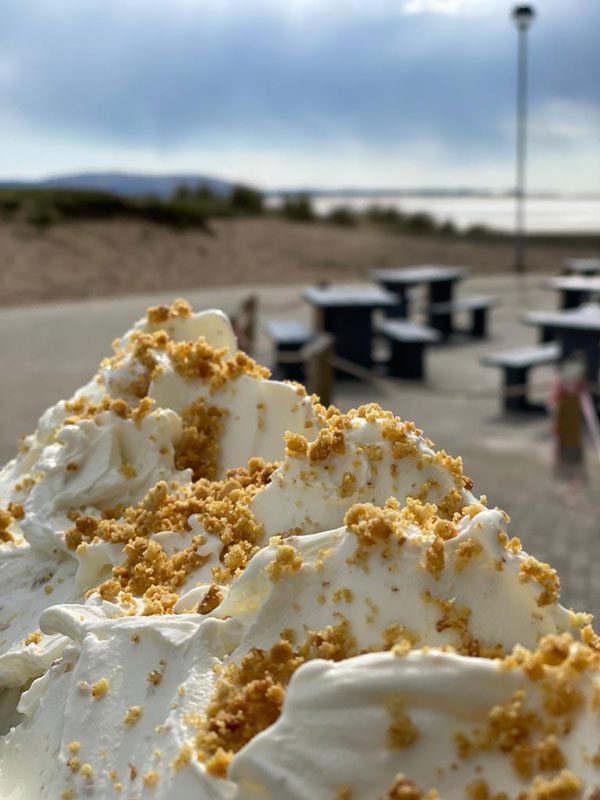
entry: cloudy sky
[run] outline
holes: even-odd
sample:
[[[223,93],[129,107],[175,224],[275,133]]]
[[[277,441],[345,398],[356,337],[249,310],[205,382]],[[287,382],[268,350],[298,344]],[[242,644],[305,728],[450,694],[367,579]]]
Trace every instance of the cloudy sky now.
[[[311,185],[332,186],[466,186],[506,188],[513,182],[514,134],[515,32],[509,18],[511,3],[504,0],[0,0],[0,177],[32,177],[84,170],[189,171],[251,181],[266,187]],[[539,14],[530,32],[531,68],[530,186],[535,190],[600,191],[600,0],[537,0]]]

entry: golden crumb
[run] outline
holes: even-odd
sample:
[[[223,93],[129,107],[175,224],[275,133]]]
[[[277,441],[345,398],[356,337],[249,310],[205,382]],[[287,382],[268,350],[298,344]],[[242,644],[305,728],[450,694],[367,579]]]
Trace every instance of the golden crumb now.
[[[10,502],[8,506],[8,512],[12,516],[14,520],[22,520],[25,516],[25,512],[23,507],[21,504],[14,502]]]
[[[147,674],[146,679],[148,683],[155,686],[159,685],[162,680],[163,674],[160,670],[152,670]]]
[[[355,492],[356,488],[356,479],[355,475],[349,472],[345,472],[342,477],[342,481],[339,492],[341,498],[345,498],[351,496]]]
[[[274,560],[266,567],[266,571],[272,581],[277,582],[296,573],[301,569],[303,562],[301,555],[293,546],[281,544],[277,546]]]
[[[302,458],[306,456],[308,448],[308,440],[300,434],[287,432],[285,436],[286,452],[286,456],[290,458]]]
[[[32,644],[39,644],[42,640],[42,635],[41,631],[34,631],[28,635],[24,641],[25,646]]]
[[[9,543],[14,541],[13,535],[9,532],[9,528],[12,526],[14,519],[13,515],[8,511],[0,509],[0,543],[2,542]]]
[[[393,784],[385,794],[379,800],[440,800],[438,792],[434,789],[426,793],[421,790],[414,781],[406,777],[403,773],[399,773],[395,778]]]
[[[352,590],[347,587],[338,588],[338,589],[334,591],[333,596],[333,603],[339,603],[344,602],[348,604],[353,603],[353,594]]]
[[[418,633],[405,626],[399,624],[395,624],[388,627],[384,630],[383,645],[383,650],[393,650],[398,647],[402,650],[407,644],[409,649],[417,646],[420,642],[421,638]]]
[[[67,749],[68,749],[70,753],[75,754],[79,752],[81,747],[81,745],[79,741],[74,740],[69,743],[68,742]]]
[[[223,594],[220,588],[215,584],[211,584],[203,599],[199,604],[197,608],[197,613],[204,615],[209,613],[219,606],[223,599]]]
[[[399,510],[399,503],[389,500],[383,508],[368,503],[355,505],[348,510],[344,518],[344,523],[350,532],[355,534],[359,539],[361,545],[372,545],[379,542],[383,542],[393,537],[401,544],[405,537],[401,524],[402,520]]]
[[[470,782],[466,788],[466,795],[469,800],[491,800],[492,796],[487,782],[483,779],[475,779],[474,781]]]
[[[182,747],[180,752],[174,760],[172,765],[175,770],[179,770],[180,769],[191,762],[193,754],[193,750],[191,745],[187,744]]]
[[[137,471],[132,465],[125,463],[120,466],[118,471],[125,477],[131,479],[137,477]]]
[[[588,613],[580,612],[576,612],[571,609],[570,608],[569,612],[569,623],[572,628],[580,629],[591,624],[593,620],[593,615]]]
[[[148,771],[143,777],[143,784],[146,786],[156,786],[160,779],[160,774],[155,771]]]
[[[497,536],[498,540],[507,552],[514,555],[520,553],[522,549],[522,545],[519,539],[516,537],[509,539],[508,535],[504,531],[500,531]]]
[[[184,318],[192,316],[192,310],[188,302],[182,299],[176,299],[171,306],[161,305],[147,308],[147,321],[149,326],[153,327],[163,325],[168,322],[179,317]]]
[[[98,681],[92,684],[91,693],[93,698],[97,700],[105,696],[109,689],[110,683],[105,676]]]
[[[570,800],[573,798],[578,798],[583,787],[583,782],[569,770],[563,770],[559,775],[553,778],[546,779],[540,776],[536,776],[533,781],[532,790],[530,794],[531,800]]]
[[[423,564],[424,568],[438,581],[445,567],[445,553],[443,540],[437,536],[427,549],[425,555],[425,560]]]
[[[143,708],[140,706],[133,706],[129,707],[123,720],[125,725],[132,726],[136,724],[143,715]]]
[[[456,572],[462,572],[483,550],[481,543],[472,538],[468,538],[460,543],[456,549],[455,553],[454,568]]]
[[[519,579],[523,584],[531,580],[539,585],[543,591],[537,599],[537,605],[541,607],[552,604],[558,600],[560,587],[560,581],[555,570],[548,565],[537,560],[535,557],[529,556],[521,563],[519,570]]]
[[[397,749],[402,749],[410,747],[416,742],[419,737],[419,732],[411,719],[405,711],[405,701],[400,697],[389,697],[385,703],[385,707],[391,719],[388,729],[388,744],[390,748]]]

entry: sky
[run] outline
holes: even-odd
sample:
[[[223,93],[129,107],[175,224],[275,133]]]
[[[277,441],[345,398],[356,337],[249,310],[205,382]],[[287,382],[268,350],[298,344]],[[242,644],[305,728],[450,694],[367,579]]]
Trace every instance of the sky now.
[[[0,178],[31,178],[82,171],[192,172],[245,181],[264,187],[467,187],[504,190],[514,184],[516,33],[510,18],[511,3],[504,0],[0,0]],[[529,188],[537,191],[600,192],[600,0],[536,0],[537,15],[529,34],[530,64]]]

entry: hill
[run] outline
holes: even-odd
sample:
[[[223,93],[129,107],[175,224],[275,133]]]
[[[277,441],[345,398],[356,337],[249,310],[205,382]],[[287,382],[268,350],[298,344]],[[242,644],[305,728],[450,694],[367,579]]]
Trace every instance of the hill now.
[[[142,197],[150,195],[164,199],[169,198],[178,187],[184,186],[192,190],[202,187],[208,188],[215,195],[225,195],[230,193],[233,185],[227,181],[202,175],[182,174],[156,175],[112,172],[108,173],[89,172],[71,175],[58,176],[37,181],[0,181],[0,189],[26,189],[30,188],[88,190],[98,190],[128,197]]]

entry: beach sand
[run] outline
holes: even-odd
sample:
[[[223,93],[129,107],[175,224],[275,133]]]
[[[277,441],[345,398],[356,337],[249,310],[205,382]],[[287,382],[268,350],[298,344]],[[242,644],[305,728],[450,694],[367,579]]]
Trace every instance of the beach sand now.
[[[512,263],[512,243],[509,237],[500,241],[397,234],[367,225],[352,230],[322,223],[302,224],[270,218],[211,221],[212,236],[199,231],[177,232],[161,226],[131,221],[91,222],[56,224],[42,234],[22,222],[0,222],[0,306],[52,301],[104,297],[169,290],[180,290],[249,284],[308,283],[318,280],[344,281],[365,278],[369,268],[432,263],[470,266],[476,275],[508,271]],[[532,271],[559,272],[565,256],[596,256],[599,242],[589,237],[531,243],[528,252],[528,268]]]

